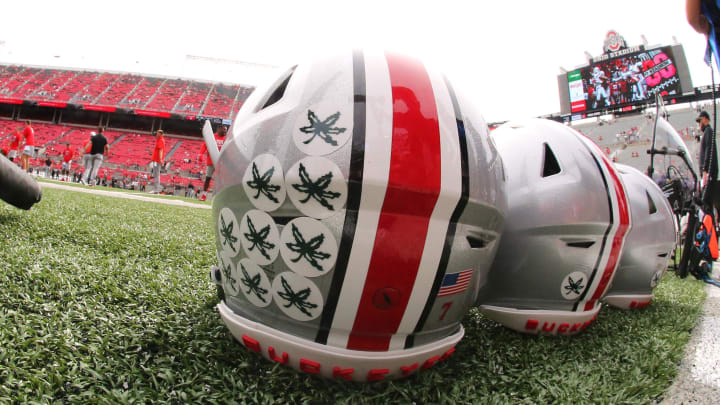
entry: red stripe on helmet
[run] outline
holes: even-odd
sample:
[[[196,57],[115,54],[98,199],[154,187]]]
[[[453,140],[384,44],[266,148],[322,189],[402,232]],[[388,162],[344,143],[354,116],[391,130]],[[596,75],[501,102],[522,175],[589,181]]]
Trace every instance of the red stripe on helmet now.
[[[629,230],[630,224],[629,203],[628,203],[624,188],[616,172],[607,159],[603,154],[599,154],[603,163],[607,169],[610,175],[618,204],[619,218],[619,222],[618,227],[612,239],[610,255],[602,275],[602,277],[590,300],[585,305],[585,311],[589,310],[593,308],[597,300],[601,298],[606,291],[613,276],[617,269],[618,263],[620,258],[625,237]]]
[[[353,327],[348,340],[347,349],[373,351],[387,351],[391,337],[398,329],[411,294],[421,260],[430,218],[437,201],[441,184],[440,161],[441,157],[437,108],[429,76],[422,63],[413,59],[386,54],[392,91],[393,107],[393,127],[389,178],[365,283]],[[375,305],[379,301],[385,305]]]

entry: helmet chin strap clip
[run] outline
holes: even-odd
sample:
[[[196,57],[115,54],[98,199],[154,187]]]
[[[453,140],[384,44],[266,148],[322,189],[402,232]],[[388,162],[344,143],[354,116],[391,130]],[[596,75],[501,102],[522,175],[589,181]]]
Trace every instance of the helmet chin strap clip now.
[[[218,162],[219,154],[218,146],[213,133],[211,124],[209,120],[206,120],[202,130],[203,137],[209,154],[213,162]]]

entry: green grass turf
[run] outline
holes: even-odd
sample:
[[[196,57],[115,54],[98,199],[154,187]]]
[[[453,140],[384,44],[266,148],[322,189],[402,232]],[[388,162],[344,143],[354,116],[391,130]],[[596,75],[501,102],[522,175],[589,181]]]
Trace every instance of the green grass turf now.
[[[45,189],[43,200],[27,213],[0,202],[0,403],[354,403],[456,403],[491,404],[558,403],[650,403],[660,398],[676,373],[676,368],[699,314],[704,297],[703,284],[690,278],[682,280],[666,274],[656,291],[656,298],[647,309],[627,312],[604,307],[594,325],[575,337],[537,337],[510,332],[472,310],[464,320],[466,335],[448,361],[405,380],[360,384],[319,379],[266,361],[234,341],[215,310],[217,298],[207,272],[215,260],[210,211],[50,189]]]

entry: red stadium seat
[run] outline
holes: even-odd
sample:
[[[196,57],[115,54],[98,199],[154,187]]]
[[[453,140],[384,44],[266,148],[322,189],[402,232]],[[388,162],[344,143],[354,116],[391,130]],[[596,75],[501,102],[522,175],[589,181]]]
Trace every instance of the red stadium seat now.
[[[119,73],[78,71],[10,65],[0,65],[0,97],[12,99],[76,104],[81,105],[96,105],[134,109],[146,109],[166,113],[174,112],[191,116],[207,116],[228,119],[234,116],[253,89],[237,85],[216,84],[178,79],[167,79]]]
[[[236,85],[231,85],[217,84],[212,89],[201,115],[205,116],[220,117],[226,118],[231,116],[232,108],[237,96],[240,86]]]
[[[188,87],[189,82],[182,80],[173,80],[167,79],[157,91],[151,101],[147,104],[146,109],[161,111],[172,111]]]

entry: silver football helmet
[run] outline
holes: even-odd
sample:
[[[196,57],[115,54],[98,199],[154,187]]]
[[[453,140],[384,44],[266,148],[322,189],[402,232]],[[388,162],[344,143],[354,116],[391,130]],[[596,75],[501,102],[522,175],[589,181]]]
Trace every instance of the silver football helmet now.
[[[491,132],[504,163],[507,180],[508,210],[500,246],[488,278],[481,287],[478,302],[483,313],[507,327],[525,333],[568,334],[578,333],[592,323],[601,307],[600,300],[609,287],[615,273],[626,236],[632,225],[625,188],[619,175],[609,160],[592,141],[569,127],[549,120],[534,119],[508,123]]]
[[[477,297],[477,287],[493,260],[504,218],[505,196],[501,161],[490,138],[485,121],[442,75],[413,58],[380,52],[350,51],[287,69],[269,86],[255,90],[237,115],[216,164],[217,195],[212,203],[219,268],[212,275],[225,296],[217,308],[233,335],[248,348],[276,362],[324,377],[363,381],[403,377],[444,360],[464,334],[460,321]]]
[[[653,290],[666,271],[673,250],[676,245],[677,233],[672,209],[663,192],[654,181],[635,168],[616,163],[617,170],[620,174],[626,186],[634,228],[628,234],[618,270],[611,287],[604,299],[608,304],[622,309],[639,308],[647,306],[653,298]]]

